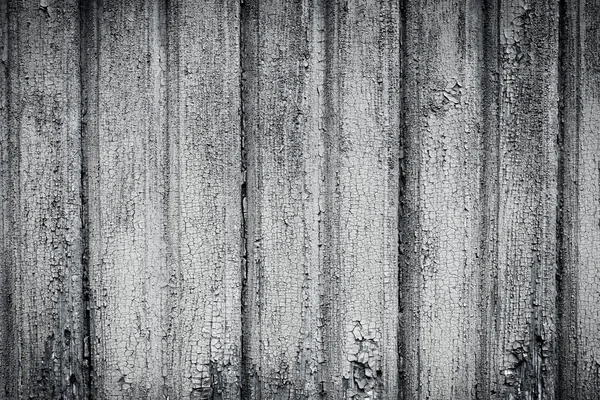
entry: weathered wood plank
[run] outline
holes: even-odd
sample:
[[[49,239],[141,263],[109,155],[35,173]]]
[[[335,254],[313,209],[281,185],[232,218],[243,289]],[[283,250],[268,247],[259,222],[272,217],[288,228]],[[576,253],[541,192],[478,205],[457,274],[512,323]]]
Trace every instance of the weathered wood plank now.
[[[600,211],[600,104],[600,33],[597,21],[600,11],[598,1],[583,1],[566,2],[561,10],[564,18],[561,39],[563,44],[561,56],[562,90],[561,140],[562,154],[560,170],[561,226],[560,234],[560,296],[561,336],[559,351],[560,374],[558,397],[562,399],[574,399],[589,400],[597,398],[600,385],[599,357],[600,339],[600,317],[599,313],[600,295],[600,272],[598,268],[600,261],[600,228],[597,215]]]
[[[327,281],[323,300],[324,306],[326,367],[325,390],[331,399],[374,397],[388,398],[396,396],[398,391],[398,185],[400,72],[399,67],[399,1],[350,0],[326,3],[326,85],[324,111],[325,115],[325,182],[322,221],[323,278]]]
[[[9,383],[8,379],[10,367],[9,363],[10,339],[10,329],[9,325],[10,315],[10,305],[9,301],[10,285],[8,277],[11,269],[9,239],[10,230],[9,211],[9,160],[8,156],[9,144],[8,117],[8,20],[8,0],[0,0],[0,399],[4,400],[8,398],[7,390]]]
[[[91,114],[86,126],[86,163],[89,222],[89,270],[93,391],[97,398],[119,398],[154,399],[164,396],[167,376],[164,353],[167,334],[165,323],[168,275],[166,264],[167,245],[165,239],[167,171],[165,66],[166,58],[164,42],[165,16],[164,2],[157,0],[145,2],[108,0],[96,2],[90,7],[89,26],[83,31],[90,35],[90,49],[85,53],[95,58],[88,63],[91,76],[88,110]]]
[[[71,0],[61,0],[50,3],[10,0],[8,4],[8,54],[3,52],[3,64],[8,60],[8,171],[3,171],[4,180],[9,174],[8,195],[10,222],[6,238],[11,254],[3,262],[8,262],[11,303],[11,325],[8,398],[78,399],[86,397],[82,363],[83,358],[82,261],[80,166],[81,162],[80,121],[79,30],[78,2]]]
[[[475,399],[480,356],[481,320],[480,295],[481,213],[482,209],[481,194],[483,119],[482,112],[483,12],[481,0],[459,0],[439,2],[412,0],[405,3],[404,25],[403,110],[403,188],[401,214],[401,277],[402,317],[400,325],[402,349],[403,397],[409,399]]]
[[[494,399],[506,399],[555,398],[556,368],[555,350],[556,342],[555,300],[557,192],[558,72],[558,1],[550,0],[517,1],[503,1],[499,2],[498,39],[499,47],[497,65],[501,68],[498,89],[497,131],[489,134],[496,135],[498,151],[496,198],[496,243],[494,251],[497,265],[485,266],[492,269],[491,289],[494,297],[488,328],[491,349],[489,356],[490,396]]]
[[[247,149],[247,275],[245,299],[244,345],[245,351],[246,394],[251,398],[320,398],[323,356],[321,303],[322,279],[320,213],[319,203],[323,184],[323,166],[322,119],[324,64],[324,2],[309,0],[284,2],[261,0],[245,1],[243,12],[244,55],[243,59],[244,121]]]
[[[168,80],[169,178],[168,233],[169,237],[168,358],[163,361],[171,399],[206,398],[239,399],[241,383],[241,325],[242,205],[240,87],[239,2],[235,0],[204,2],[200,5],[192,0],[170,0],[167,12]]]

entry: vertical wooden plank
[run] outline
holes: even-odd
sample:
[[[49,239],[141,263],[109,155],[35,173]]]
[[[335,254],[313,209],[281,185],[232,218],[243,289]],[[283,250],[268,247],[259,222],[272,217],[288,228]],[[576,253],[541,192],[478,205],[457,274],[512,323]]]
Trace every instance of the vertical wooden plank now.
[[[78,2],[70,0],[47,2],[14,1],[8,1],[8,83],[9,175],[10,233],[8,237],[11,254],[9,258],[11,301],[11,354],[8,398],[78,399],[86,396],[82,373],[82,267],[80,167],[81,159],[80,124],[79,27]]]
[[[405,94],[403,147],[406,167],[402,211],[401,246],[402,346],[404,383],[403,396],[409,399],[475,399],[479,364],[481,314],[480,309],[480,215],[482,208],[480,190],[482,158],[483,119],[482,114],[482,82],[483,14],[482,3],[477,0],[458,0],[439,2],[410,0],[405,3],[405,41],[403,88]]]
[[[10,268],[10,252],[9,239],[10,227],[8,210],[9,204],[9,166],[8,151],[9,145],[8,118],[8,89],[7,85],[8,43],[8,21],[7,17],[8,5],[8,0],[0,0],[0,399],[7,399],[7,393],[9,369],[10,330],[9,326],[10,312],[9,297],[10,289],[8,275]]]
[[[86,155],[88,187],[89,237],[89,276],[91,296],[91,341],[94,395],[99,398],[158,398],[165,394],[167,372],[163,370],[164,350],[167,335],[165,327],[167,279],[165,228],[166,188],[166,119],[164,21],[165,11],[163,2],[159,0],[145,2],[105,0],[95,3],[97,29],[95,66],[89,71],[96,79],[97,90],[89,105],[95,121],[89,121]]]
[[[325,343],[327,363],[325,390],[330,398],[391,398],[398,395],[398,353],[397,339],[398,317],[398,206],[399,108],[399,6],[398,1],[342,0],[327,3],[326,18],[326,83],[324,144],[326,148],[325,161],[325,179],[322,240],[324,277],[327,281],[323,302],[325,306]]]
[[[324,2],[317,0],[300,0],[285,2],[266,0],[249,0],[243,4],[243,22],[244,54],[243,59],[244,121],[247,149],[247,273],[245,300],[244,341],[246,382],[245,391],[249,398],[320,398],[323,356],[321,302],[322,268],[320,258],[321,234],[319,229],[322,210],[319,206],[323,169],[322,120],[324,61]]]
[[[500,1],[498,29],[500,78],[499,85],[498,133],[497,218],[497,269],[493,284],[495,303],[489,331],[495,333],[489,363],[491,382],[490,391],[492,398],[505,399],[554,398],[556,378],[555,353],[556,334],[555,307],[557,175],[558,85],[558,2],[553,0]]]
[[[583,0],[563,3],[562,58],[561,70],[563,103],[562,112],[562,146],[560,194],[562,204],[560,245],[560,295],[561,335],[559,359],[560,367],[559,395],[561,399],[580,399],[584,400],[597,398],[600,385],[600,373],[598,365],[600,342],[600,318],[598,308],[600,301],[600,274],[598,267],[600,260],[600,228],[597,215],[600,210],[600,138],[600,44],[600,33],[597,21],[600,11],[599,2]]]
[[[500,60],[498,56],[500,46],[498,34],[499,28],[499,2],[495,0],[484,0],[483,31],[484,38],[483,61],[484,70],[482,78],[482,105],[484,134],[482,142],[483,152],[482,156],[483,172],[481,183],[481,198],[482,204],[481,223],[481,282],[480,303],[482,315],[481,324],[481,329],[479,369],[477,373],[477,398],[488,398],[496,388],[494,379],[497,373],[492,355],[495,350],[495,340],[497,336],[495,329],[495,323],[497,311],[497,299],[498,231],[498,206],[499,202],[498,189],[500,157],[499,134],[499,107],[498,94],[500,90]]]
[[[169,294],[168,299],[169,321],[168,339],[169,355],[163,367],[167,374],[170,398],[193,399],[217,398],[222,399],[239,399],[241,380],[241,306],[242,204],[240,86],[239,5],[238,0],[220,0],[199,4],[191,0],[169,1],[167,26],[169,81],[168,109],[169,149],[169,207],[168,212],[169,254]]]

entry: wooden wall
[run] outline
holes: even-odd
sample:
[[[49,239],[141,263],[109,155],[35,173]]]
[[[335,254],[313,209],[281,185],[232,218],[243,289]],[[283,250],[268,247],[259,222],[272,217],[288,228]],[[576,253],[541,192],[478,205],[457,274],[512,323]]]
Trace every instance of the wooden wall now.
[[[600,387],[600,15],[597,0],[200,0],[0,0],[0,399],[347,399],[462,400],[597,399]]]

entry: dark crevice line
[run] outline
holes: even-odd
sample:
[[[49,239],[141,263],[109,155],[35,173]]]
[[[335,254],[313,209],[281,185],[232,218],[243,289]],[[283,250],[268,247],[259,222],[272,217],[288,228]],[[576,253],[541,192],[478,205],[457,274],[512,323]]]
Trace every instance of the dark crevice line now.
[[[96,110],[93,110],[93,117],[89,117],[93,107],[97,107],[97,92],[98,86],[97,75],[92,72],[91,64],[99,61],[90,58],[88,52],[94,47],[93,53],[97,55],[95,50],[97,37],[97,22],[96,3],[84,0],[79,0],[80,28],[80,61],[79,65],[81,110],[80,141],[81,170],[80,174],[81,228],[82,257],[81,259],[83,316],[82,337],[83,342],[82,379],[83,391],[88,399],[93,399],[92,371],[91,330],[89,268],[90,248],[89,227],[90,219],[88,162],[89,152],[92,148],[88,135],[95,134],[94,120],[92,120],[96,115]],[[93,103],[89,104],[92,97],[94,98]],[[97,65],[93,69],[97,69]]]
[[[404,334],[402,325],[406,311],[403,295],[404,284],[406,269],[404,266],[404,253],[409,251],[403,244],[404,236],[402,230],[406,223],[405,219],[408,218],[405,199],[407,163],[406,158],[408,154],[406,133],[407,129],[406,120],[407,115],[405,101],[407,93],[406,86],[406,81],[407,55],[405,50],[406,36],[406,0],[400,0],[399,9],[400,36],[399,53],[399,70],[400,74],[399,81],[400,86],[399,113],[399,121],[400,125],[399,138],[399,146],[398,197],[398,297],[398,302],[399,312],[397,341],[399,355],[398,360],[398,382],[399,388],[398,399],[404,399],[408,394],[406,389],[407,383],[407,376],[405,368],[405,361],[408,355],[404,338]]]
[[[87,108],[86,93],[87,81],[84,77],[87,65],[86,61],[87,41],[85,37],[87,13],[87,4],[85,0],[79,0],[80,29],[80,71],[79,75],[81,80],[80,85],[81,117],[80,134],[80,157],[81,167],[80,171],[81,231],[82,251],[81,255],[82,281],[83,323],[82,339],[83,343],[82,378],[87,398],[91,398],[91,391],[90,374],[91,366],[89,357],[86,358],[86,348],[89,352],[90,316],[89,303],[89,209],[87,200],[89,195],[87,181],[87,164],[85,133]]]
[[[249,389],[249,385],[246,367],[248,362],[247,357],[248,351],[245,338],[248,327],[246,301],[247,294],[248,260],[248,239],[247,214],[248,210],[247,199],[247,171],[248,167],[247,154],[247,138],[245,128],[245,76],[246,40],[247,6],[247,1],[241,0],[239,7],[239,15],[238,19],[239,27],[239,37],[238,41],[239,51],[239,77],[240,113],[239,117],[240,141],[240,162],[241,184],[240,190],[241,223],[241,278],[240,313],[241,323],[240,370],[241,380],[240,395],[242,400]]]
[[[576,169],[578,164],[578,152],[572,153],[574,148],[579,149],[580,103],[580,32],[579,28],[580,2],[574,2],[572,6],[577,11],[573,16],[569,11],[569,1],[559,0],[559,68],[558,72],[559,120],[559,128],[557,136],[558,160],[557,193],[557,203],[558,207],[556,228],[557,252],[556,292],[557,314],[557,367],[556,398],[569,399],[576,393],[573,389],[578,387],[576,370],[578,364],[572,365],[567,361],[573,359],[576,363],[578,358],[571,353],[578,348],[577,335],[570,335],[572,326],[577,326],[577,310],[575,297],[577,290],[573,271],[569,271],[569,264],[575,265],[574,256],[568,248],[569,227],[576,222],[576,209],[567,210],[567,206],[574,206],[572,201],[566,204],[565,196],[578,196],[576,191],[570,191],[566,187],[568,180],[574,178],[569,176],[569,166],[574,165]],[[574,122],[569,119],[574,110],[576,114],[574,130],[578,133],[573,137],[569,137],[569,123]],[[575,163],[572,162],[571,157],[576,157]],[[576,71],[570,70],[572,64]],[[569,56],[575,56],[575,61]],[[573,172],[578,175],[578,169]]]
[[[500,72],[498,63],[500,13],[500,0],[485,0],[483,7],[483,31],[482,35],[483,59],[483,72],[481,76],[483,130],[481,141],[482,146],[481,163],[482,171],[480,185],[483,211],[480,216],[482,254],[480,258],[481,270],[480,320],[482,329],[478,363],[476,399],[486,399],[490,395],[494,378],[491,371],[495,368],[494,361],[495,344],[498,339],[496,331],[497,301],[497,275],[495,259],[497,254],[498,230],[497,232],[499,191],[498,185],[499,163],[499,105],[498,101]]]
[[[12,336],[10,329],[10,291],[11,285],[10,274],[11,266],[9,252],[10,245],[9,240],[11,230],[8,226],[10,225],[10,217],[8,207],[10,203],[8,200],[10,183],[9,146],[10,148],[8,122],[9,115],[8,104],[8,25],[8,1],[0,0],[0,64],[0,83],[3,87],[1,103],[5,106],[4,110],[0,109],[0,113],[4,114],[5,128],[1,140],[5,141],[0,146],[1,177],[0,188],[0,206],[2,210],[0,216],[2,220],[0,225],[2,238],[0,252],[0,268],[1,279],[0,283],[3,287],[2,299],[0,299],[0,306],[5,308],[0,312],[4,318],[0,323],[3,332],[6,336],[0,346],[0,382],[4,384],[0,389],[0,396],[9,397],[9,391],[10,383],[9,378],[10,368],[10,340]],[[1,54],[6,54],[7,59],[2,59]]]
[[[398,153],[399,157],[398,162],[398,186],[397,219],[398,228],[397,237],[397,267],[398,291],[397,295],[398,307],[397,345],[398,351],[397,367],[398,399],[404,398],[402,390],[405,386],[405,379],[402,360],[406,357],[406,353],[403,348],[402,333],[403,312],[404,312],[402,297],[402,255],[403,251],[401,231],[404,213],[403,210],[403,195],[405,191],[406,180],[404,175],[406,170],[405,161],[405,157],[406,153],[405,148],[404,128],[405,114],[404,110],[405,88],[405,75],[404,70],[406,63],[406,59],[404,50],[405,36],[405,13],[403,0],[399,0],[398,13],[399,11],[399,50],[398,54],[399,70],[399,75],[398,80],[400,87],[400,94],[398,103],[399,123]]]

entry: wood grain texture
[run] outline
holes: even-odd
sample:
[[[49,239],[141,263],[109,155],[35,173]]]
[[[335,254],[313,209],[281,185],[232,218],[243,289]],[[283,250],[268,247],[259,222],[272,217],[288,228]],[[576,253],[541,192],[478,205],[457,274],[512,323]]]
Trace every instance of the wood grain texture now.
[[[560,231],[560,273],[559,277],[561,329],[559,363],[560,374],[558,397],[562,399],[580,399],[584,400],[597,398],[600,384],[600,371],[598,362],[600,341],[600,320],[599,311],[600,297],[598,264],[600,260],[600,229],[598,217],[600,198],[600,160],[598,156],[600,149],[600,67],[599,50],[600,33],[597,22],[600,6],[594,1],[565,2],[562,10],[563,18],[561,64],[562,81],[561,138],[562,155],[560,169],[561,226]]]
[[[8,377],[10,369],[9,365],[10,321],[10,283],[8,277],[11,269],[10,252],[8,237],[10,230],[9,211],[9,160],[8,156],[9,144],[8,115],[8,16],[8,0],[0,0],[0,7],[0,399],[7,400]]]
[[[461,399],[593,399],[598,398],[600,329],[600,223],[600,47],[600,5],[595,0],[243,0],[93,0],[0,0],[0,399]]]
[[[200,5],[190,0],[169,1],[167,25],[168,69],[168,128],[169,132],[168,233],[168,356],[163,362],[169,388],[166,394],[172,399],[239,399],[241,383],[241,324],[242,204],[240,87],[239,2],[232,0],[204,2]]]
[[[3,261],[8,263],[11,309],[7,393],[7,398],[77,399],[86,397],[83,375],[83,326],[81,261],[82,257],[80,178],[81,159],[80,126],[79,23],[77,2],[69,0],[57,1],[50,4],[8,0],[8,53],[3,52],[3,63],[8,62],[8,149],[4,143],[3,154],[8,157],[8,169],[3,171],[3,179],[8,179],[7,198],[10,228],[4,236],[10,252]]]
[[[401,250],[400,273],[402,277],[401,295],[402,303],[401,336],[403,383],[401,390],[404,399],[475,399],[480,356],[481,325],[480,288],[480,268],[481,240],[480,217],[482,210],[480,190],[483,154],[482,79],[483,10],[481,1],[462,0],[437,2],[405,1],[404,27],[403,110],[403,198],[401,212]]]
[[[251,398],[350,398],[354,396],[385,396],[397,391],[397,273],[397,138],[398,116],[393,112],[398,105],[398,5],[394,2],[379,3],[366,1],[330,3],[299,1],[284,4],[253,1],[244,5],[244,116],[248,153],[248,275],[246,284],[245,347],[247,351],[247,387]]]
[[[555,349],[556,345],[555,297],[556,252],[557,150],[556,141],[558,126],[558,1],[500,1],[498,12],[498,65],[500,69],[498,89],[497,131],[490,133],[496,135],[498,150],[496,199],[496,242],[494,251],[497,264],[490,269],[493,275],[491,288],[494,298],[489,327],[491,348],[489,355],[490,397],[494,399],[555,399],[556,369]]]
[[[243,61],[244,113],[247,156],[247,269],[244,334],[246,357],[244,368],[246,375],[245,391],[248,398],[321,398],[323,374],[323,350],[321,300],[323,282],[320,246],[322,242],[320,201],[323,187],[323,137],[324,21],[324,2],[310,0],[285,2],[251,0],[245,2],[243,35],[245,47]]]
[[[397,347],[398,305],[398,185],[400,72],[399,67],[399,5],[397,1],[350,0],[326,3],[326,85],[324,109],[325,117],[325,178],[322,244],[324,277],[326,284],[323,302],[325,326],[324,338],[327,370],[324,387],[329,399],[396,397],[398,390],[398,352]]]
[[[89,224],[89,269],[91,328],[91,353],[93,388],[95,395],[100,398],[116,398],[155,399],[163,396],[168,375],[165,367],[166,326],[168,281],[165,232],[166,198],[166,109],[164,33],[166,15],[162,1],[102,1],[90,6],[89,26],[83,31],[90,35],[90,48],[85,52],[96,57],[89,62],[90,88],[88,110],[91,114],[86,135],[86,159]]]

